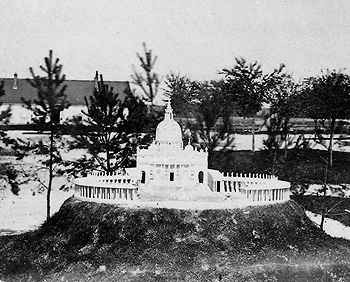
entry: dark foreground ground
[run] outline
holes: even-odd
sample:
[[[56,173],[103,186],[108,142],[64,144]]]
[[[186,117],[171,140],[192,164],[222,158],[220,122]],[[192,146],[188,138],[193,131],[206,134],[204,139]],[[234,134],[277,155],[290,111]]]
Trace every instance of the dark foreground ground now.
[[[251,281],[348,281],[350,277],[350,244],[347,240],[334,239],[325,234],[306,217],[303,208],[293,201],[282,204],[260,207],[251,207],[244,209],[198,211],[165,209],[128,209],[110,205],[82,202],[72,198],[66,201],[58,213],[54,216],[37,231],[15,236],[0,237],[0,279],[5,281],[34,280],[61,281]]]

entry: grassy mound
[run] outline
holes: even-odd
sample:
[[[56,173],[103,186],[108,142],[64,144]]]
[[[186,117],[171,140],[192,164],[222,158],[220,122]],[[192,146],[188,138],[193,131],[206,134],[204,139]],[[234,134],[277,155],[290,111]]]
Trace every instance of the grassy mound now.
[[[260,207],[250,207],[245,209],[192,211],[188,210],[160,209],[128,209],[111,205],[83,202],[71,198],[65,202],[60,211],[56,214],[37,231],[25,234],[0,238],[0,272],[4,276],[0,279],[38,279],[57,280],[62,279],[87,281],[112,280],[116,281],[132,279],[142,281],[149,280],[166,281],[170,279],[191,280],[255,280],[264,279],[266,275],[279,279],[293,278],[299,280],[305,278],[330,276],[344,277],[350,273],[349,261],[350,245],[347,241],[331,238],[323,233],[306,217],[302,208],[293,201],[282,204]],[[101,265],[106,266],[106,270],[97,271]]]

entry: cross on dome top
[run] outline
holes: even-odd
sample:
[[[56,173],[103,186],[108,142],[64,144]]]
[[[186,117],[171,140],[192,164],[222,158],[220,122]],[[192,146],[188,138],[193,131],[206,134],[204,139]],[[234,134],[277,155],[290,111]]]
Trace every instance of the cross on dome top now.
[[[164,119],[173,119],[173,110],[171,106],[171,101],[170,97],[167,101],[167,105],[165,111],[165,115]]]

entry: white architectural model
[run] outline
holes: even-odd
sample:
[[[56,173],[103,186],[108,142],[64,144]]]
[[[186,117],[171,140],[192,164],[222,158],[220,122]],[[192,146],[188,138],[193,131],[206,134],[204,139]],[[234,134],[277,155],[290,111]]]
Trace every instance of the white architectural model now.
[[[182,134],[180,126],[173,118],[173,113],[169,102],[165,111],[164,120],[157,125],[155,141],[150,145],[148,149],[142,149],[137,151],[137,169],[141,172],[140,189],[152,189],[157,187],[161,188],[178,188],[183,187],[189,189],[199,185],[207,187],[207,162],[208,156],[207,152],[196,150],[189,144],[183,149]]]
[[[228,200],[255,203],[277,202],[289,200],[290,182],[280,181],[276,176],[256,174],[241,175],[229,173],[224,174],[216,170],[208,169],[208,152],[201,150],[197,150],[188,142],[187,146],[183,147],[182,131],[180,125],[174,120],[171,106],[169,101],[165,111],[164,120],[157,125],[155,141],[146,149],[137,149],[137,163],[136,168],[126,168],[126,174],[114,173],[109,174],[104,172],[94,173],[86,177],[75,179],[75,196],[81,199],[102,202],[112,202],[149,201],[193,201],[218,202]]]

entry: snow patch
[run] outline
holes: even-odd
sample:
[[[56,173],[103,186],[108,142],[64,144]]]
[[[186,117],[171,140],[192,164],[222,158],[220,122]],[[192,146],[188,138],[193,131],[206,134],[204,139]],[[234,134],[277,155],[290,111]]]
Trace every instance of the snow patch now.
[[[350,227],[343,224],[336,220],[325,218],[324,225],[324,232],[333,237],[339,238],[343,238],[349,240],[350,240]],[[321,215],[313,213],[309,211],[306,211],[306,214],[309,218],[311,220],[318,225],[320,225],[321,221]]]
[[[326,192],[327,196],[338,197],[342,197],[349,198],[350,196],[350,184],[346,184],[336,185],[330,184],[329,187]],[[310,184],[310,185],[308,189],[305,193],[305,195],[318,195],[323,194],[319,191],[322,189],[322,185],[320,184]]]
[[[21,187],[21,191],[19,196],[8,193],[7,197],[0,201],[0,235],[18,234],[24,232],[37,229],[46,219],[46,190],[42,193],[35,193],[33,196],[33,192],[29,187],[35,183],[28,183],[25,187]],[[53,189],[51,196],[51,215],[58,211],[64,201],[72,195],[72,192],[61,191],[57,189]]]

